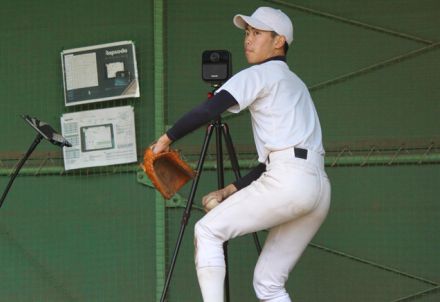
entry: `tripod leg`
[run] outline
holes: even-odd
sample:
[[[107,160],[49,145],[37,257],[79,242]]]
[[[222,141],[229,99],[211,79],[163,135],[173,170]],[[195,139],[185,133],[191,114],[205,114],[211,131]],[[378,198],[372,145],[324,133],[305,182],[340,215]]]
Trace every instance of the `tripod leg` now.
[[[239,168],[238,160],[237,157],[230,133],[228,125],[224,123],[223,125],[222,123],[222,128],[227,148],[228,152],[230,158],[233,171],[237,180],[242,177]],[[258,254],[260,254],[262,249],[261,246],[257,233],[252,233],[253,237],[256,247]]]
[[[229,272],[228,253],[228,241],[227,241],[223,243],[223,247],[224,257],[226,267],[224,283],[225,293],[225,298],[226,302],[229,302],[230,300],[230,296],[229,277]]]
[[[33,151],[34,151],[36,147],[41,141],[43,137],[41,134],[37,134],[33,142],[29,148],[27,152],[17,165],[15,170],[13,174],[12,174],[9,182],[0,200],[0,209],[14,181],[20,170]]]
[[[196,176],[192,182],[192,184],[189,196],[182,218],[181,225],[177,241],[174,250],[172,258],[165,283],[164,287],[160,301],[164,302],[166,297],[175,265],[180,247],[183,237],[185,229],[190,217],[190,214],[197,188],[199,180],[201,175],[204,162],[209,144],[210,139],[212,135],[213,129],[212,123],[207,129],[202,149],[198,162],[196,170],[197,172]]]
[[[227,124],[222,124],[222,128],[225,139],[226,144],[232,167],[234,173],[236,178],[237,179],[241,178],[241,174],[239,168],[238,161],[235,150],[230,133],[229,128]]]
[[[222,132],[221,125],[219,121],[218,120],[215,124],[216,134],[216,155],[217,169],[218,189],[220,189],[224,188],[223,158],[222,137]]]
[[[221,118],[219,117],[214,124],[216,131],[216,153],[217,171],[218,189],[224,188],[224,172],[223,158],[222,135],[223,133],[221,128],[222,126],[221,122]],[[230,301],[229,275],[228,254],[228,242],[226,241],[223,245],[224,259],[226,268],[224,282],[225,298],[226,302]]]

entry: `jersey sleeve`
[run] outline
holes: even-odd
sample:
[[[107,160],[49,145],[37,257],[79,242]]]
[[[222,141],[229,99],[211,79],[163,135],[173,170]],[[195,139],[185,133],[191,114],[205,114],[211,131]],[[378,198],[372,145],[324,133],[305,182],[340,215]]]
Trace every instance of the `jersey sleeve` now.
[[[166,132],[168,137],[173,141],[175,141],[179,139],[208,122],[218,117],[222,113],[232,106],[237,105],[237,103],[233,97],[226,91],[222,91],[222,92],[215,95],[212,99],[208,99],[204,102],[195,107],[182,116],[170,129]]]
[[[243,70],[238,73],[232,77],[224,84],[220,88],[217,93],[224,90],[228,91],[234,98],[238,104],[227,110],[233,113],[237,113],[245,109],[253,103],[257,99],[265,95],[266,91],[263,75],[261,70],[256,65]]]

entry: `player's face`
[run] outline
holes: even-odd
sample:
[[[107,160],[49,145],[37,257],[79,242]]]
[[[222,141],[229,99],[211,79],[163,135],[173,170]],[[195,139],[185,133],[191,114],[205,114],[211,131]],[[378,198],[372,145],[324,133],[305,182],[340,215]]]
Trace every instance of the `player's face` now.
[[[276,55],[280,55],[279,52],[278,43],[277,39],[281,37],[277,36],[273,37],[272,32],[268,31],[259,30],[254,28],[250,26],[247,26],[245,31],[244,46],[245,55],[247,59],[248,63],[253,64],[259,63],[267,59]]]

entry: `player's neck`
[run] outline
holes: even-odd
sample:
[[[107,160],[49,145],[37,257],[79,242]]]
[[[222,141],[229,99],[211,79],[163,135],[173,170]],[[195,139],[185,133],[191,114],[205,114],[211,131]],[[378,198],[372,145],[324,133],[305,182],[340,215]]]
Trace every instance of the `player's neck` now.
[[[270,61],[282,61],[286,62],[286,56],[284,55],[278,55],[276,56],[272,56],[266,59],[259,63],[257,64],[262,64],[267,62]]]

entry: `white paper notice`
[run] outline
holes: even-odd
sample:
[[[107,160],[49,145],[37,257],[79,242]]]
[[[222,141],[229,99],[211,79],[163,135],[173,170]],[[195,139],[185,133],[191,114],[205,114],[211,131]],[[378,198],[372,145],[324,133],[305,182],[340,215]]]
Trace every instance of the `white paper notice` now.
[[[64,61],[66,77],[66,89],[69,90],[98,86],[98,75],[96,57],[96,53],[91,53],[76,55],[67,55],[64,57]]]
[[[135,162],[137,161],[134,116],[134,110],[132,106],[124,106],[112,108],[64,114],[61,118],[61,124],[62,134],[72,145],[72,147],[64,147],[63,150],[65,170],[67,170],[90,167],[103,166]]]

